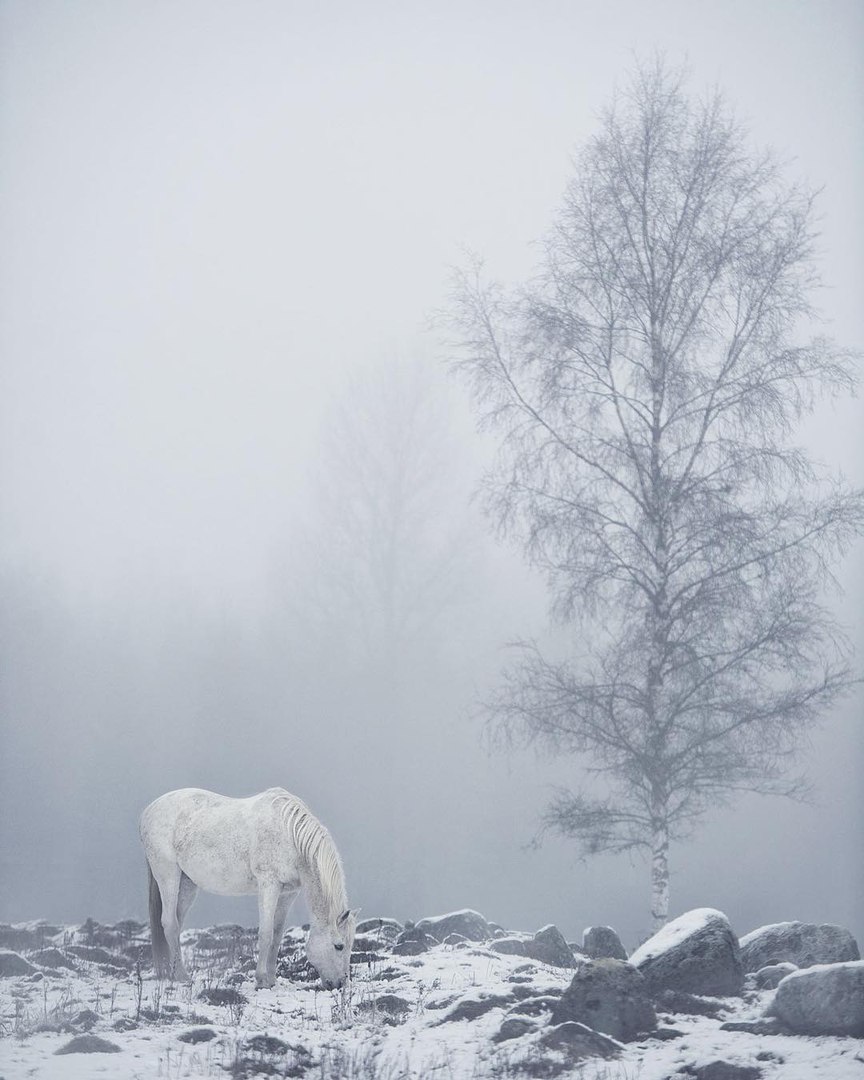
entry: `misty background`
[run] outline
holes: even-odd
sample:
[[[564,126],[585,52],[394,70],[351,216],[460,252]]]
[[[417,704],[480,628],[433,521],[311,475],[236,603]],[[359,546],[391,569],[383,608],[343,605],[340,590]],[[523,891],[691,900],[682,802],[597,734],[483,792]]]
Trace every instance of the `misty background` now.
[[[504,925],[533,929],[553,920],[572,940],[590,923],[611,923],[631,946],[650,929],[644,866],[611,856],[581,864],[564,840],[529,848],[550,789],[573,765],[486,752],[473,706],[504,665],[508,640],[577,633],[549,627],[544,583],[491,534],[472,497],[491,446],[475,432],[463,388],[446,373],[447,350],[429,322],[447,304],[450,269],[476,250],[505,282],[525,281],[572,169],[571,156],[635,61],[655,48],[690,65],[692,91],[719,84],[753,135],[789,160],[788,173],[821,185],[822,306],[828,331],[849,348],[863,347],[864,8],[855,0],[675,2],[404,4],[3,2],[0,6],[0,880],[0,919],[107,920],[144,915],[147,888],[136,818],[145,804],[171,787],[200,786],[239,796],[278,784],[301,796],[330,828],[344,859],[352,906],[405,919],[471,905]],[[864,696],[859,687],[814,733],[807,763],[814,790],[811,806],[746,797],[672,854],[672,914],[703,904],[724,910],[739,933],[784,918],[842,923],[864,938]],[[823,403],[800,436],[814,456],[862,484],[861,400]],[[864,592],[860,544],[838,569],[834,604],[861,652]],[[255,901],[200,897],[189,921],[257,921]]]

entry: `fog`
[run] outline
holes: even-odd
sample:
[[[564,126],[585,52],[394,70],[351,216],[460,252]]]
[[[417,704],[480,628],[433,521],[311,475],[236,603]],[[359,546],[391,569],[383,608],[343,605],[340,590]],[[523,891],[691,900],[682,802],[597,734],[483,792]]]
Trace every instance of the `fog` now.
[[[470,905],[506,925],[534,929],[553,920],[571,938],[592,922],[614,925],[630,945],[649,930],[647,874],[641,862],[609,857],[582,864],[563,840],[531,847],[549,785],[566,780],[574,764],[488,751],[475,707],[505,662],[506,642],[550,633],[544,584],[488,527],[473,496],[491,445],[475,431],[464,388],[450,376],[434,316],[447,303],[450,269],[480,251],[494,277],[525,281],[571,170],[571,156],[634,61],[655,47],[690,65],[694,91],[717,83],[747,122],[755,145],[770,144],[821,194],[822,307],[828,332],[852,349],[863,346],[864,10],[858,2],[678,2],[391,4],[49,2],[8,0],[0,7],[0,344],[3,374],[0,395],[0,664],[0,919],[111,920],[144,915],[146,882],[136,823],[142,806],[167,789],[196,785],[240,796],[279,784],[300,795],[330,828],[343,856],[352,904],[367,913],[413,918]],[[749,798],[711,817],[693,843],[673,850],[673,913],[704,904],[725,910],[740,933],[783,918],[842,923],[864,940],[864,742],[860,688],[814,732],[806,764],[815,789],[811,806]],[[860,400],[823,403],[800,436],[816,458],[862,483]],[[860,544],[836,570],[840,587],[831,602],[860,645],[864,602]],[[200,898],[191,921],[256,921],[254,902]]]

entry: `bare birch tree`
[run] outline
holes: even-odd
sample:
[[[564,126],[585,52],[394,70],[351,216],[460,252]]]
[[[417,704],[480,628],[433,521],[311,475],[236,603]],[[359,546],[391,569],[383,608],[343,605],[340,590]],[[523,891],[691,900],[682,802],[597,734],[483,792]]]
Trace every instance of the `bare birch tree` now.
[[[650,857],[654,925],[669,918],[669,843],[687,836],[704,812],[743,791],[793,795],[801,783],[787,774],[808,730],[851,680],[843,639],[820,598],[832,560],[862,528],[862,496],[827,478],[789,441],[796,421],[820,393],[853,390],[852,360],[823,338],[805,339],[815,275],[812,193],[787,183],[770,155],[756,156],[719,96],[698,103],[685,94],[682,77],[659,62],[640,69],[581,155],[532,287],[514,297],[482,281],[479,268],[459,277],[455,310],[462,369],[469,377],[481,417],[500,434],[500,460],[487,485],[488,508],[548,576],[557,616],[583,621],[586,657],[557,663],[526,645],[488,706],[490,717],[508,736],[582,759],[597,776],[603,798],[586,790],[562,791],[545,812],[545,824],[592,853],[643,849]]]

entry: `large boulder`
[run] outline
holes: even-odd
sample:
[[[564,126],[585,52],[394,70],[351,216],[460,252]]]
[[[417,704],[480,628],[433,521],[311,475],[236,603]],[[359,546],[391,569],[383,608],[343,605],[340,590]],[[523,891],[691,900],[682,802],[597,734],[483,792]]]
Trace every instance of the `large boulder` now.
[[[551,924],[537,931],[532,940],[524,943],[524,955],[543,963],[556,967],[571,968],[576,966],[576,961],[574,953],[557,927]],[[500,939],[493,947],[500,944]]]
[[[793,964],[789,962],[781,962],[759,969],[753,976],[753,980],[757,989],[775,989],[786,976],[799,969]]]
[[[551,1022],[555,1024],[572,1021],[584,1024],[594,1030],[611,1036],[618,1041],[630,1041],[640,1034],[655,1029],[657,1022],[644,977],[632,965],[619,960],[606,958],[583,962],[552,1013]]]
[[[622,1048],[620,1043],[579,1023],[567,1021],[547,1028],[537,1037],[537,1044],[542,1048],[562,1053],[567,1061],[571,1063],[590,1057],[599,1057],[607,1060],[619,1056]]]
[[[833,964],[861,959],[859,949],[854,937],[847,929],[833,924],[816,924],[794,921],[763,926],[749,933],[740,939],[741,960],[745,972],[754,972],[766,966],[782,962],[790,962],[801,968],[825,964]]]
[[[37,969],[18,953],[10,950],[1,949],[0,952],[0,978],[14,977],[34,974]]]
[[[617,933],[613,928],[606,926],[593,926],[585,929],[583,933],[583,943],[582,947],[586,955],[592,959],[609,958],[625,961],[628,959],[628,955]]]
[[[810,1035],[837,1035],[864,1037],[864,960],[814,966],[794,972],[782,980],[777,988],[774,999],[767,1012],[796,1033]]]
[[[471,909],[465,909],[444,915],[424,918],[416,924],[416,928],[435,938],[440,943],[451,934],[458,934],[469,941],[484,942],[493,938],[493,932],[485,918],[479,913]]]
[[[688,912],[670,922],[636,950],[630,958],[630,963],[642,973],[652,993],[668,989],[701,995],[735,995],[741,992],[744,978],[737,939],[725,915],[712,908],[699,908]]]

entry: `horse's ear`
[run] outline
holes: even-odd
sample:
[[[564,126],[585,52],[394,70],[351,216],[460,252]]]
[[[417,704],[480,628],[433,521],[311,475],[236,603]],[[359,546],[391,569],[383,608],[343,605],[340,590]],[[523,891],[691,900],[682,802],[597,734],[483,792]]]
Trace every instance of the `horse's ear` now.
[[[352,909],[351,913],[354,917],[356,922],[357,917],[360,913],[362,909],[362,908],[358,907],[357,909]]]
[[[346,909],[346,911],[339,917],[337,921],[337,925],[340,925],[346,921],[351,913],[350,909]]]

